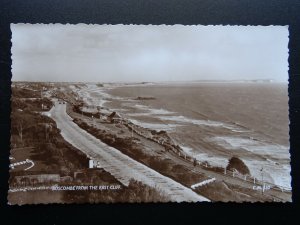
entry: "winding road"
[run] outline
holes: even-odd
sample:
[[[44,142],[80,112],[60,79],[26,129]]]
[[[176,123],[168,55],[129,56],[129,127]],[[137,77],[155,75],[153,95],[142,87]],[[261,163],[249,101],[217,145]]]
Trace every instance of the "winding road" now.
[[[90,158],[98,161],[101,163],[101,167],[111,174],[123,184],[127,186],[129,183],[130,179],[134,179],[157,189],[161,191],[170,198],[171,201],[177,202],[181,202],[185,201],[189,202],[210,201],[210,200],[196,193],[190,189],[171,179],[140,163],[125,155],[118,150],[105,144],[79,127],[73,122],[71,117],[66,112],[66,105],[55,102],[55,106],[50,111],[48,115],[56,121],[58,128],[59,128],[64,139],[83,152]]]

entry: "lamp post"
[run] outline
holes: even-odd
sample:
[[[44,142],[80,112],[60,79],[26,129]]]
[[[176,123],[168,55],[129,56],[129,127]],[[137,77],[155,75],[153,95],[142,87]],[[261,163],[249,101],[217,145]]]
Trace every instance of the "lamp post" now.
[[[263,166],[260,171],[261,171],[262,183],[262,196],[264,192],[264,181],[263,170]]]

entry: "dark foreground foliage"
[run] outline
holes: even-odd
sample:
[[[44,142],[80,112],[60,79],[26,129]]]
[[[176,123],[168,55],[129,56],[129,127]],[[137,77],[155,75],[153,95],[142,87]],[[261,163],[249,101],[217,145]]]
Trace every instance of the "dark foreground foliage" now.
[[[106,203],[127,202],[131,203],[142,202],[166,202],[170,201],[169,197],[162,191],[144,184],[135,180],[131,180],[128,187],[124,186],[120,189],[116,190],[107,189],[109,190],[83,191],[65,191],[63,194],[63,201],[66,203]]]

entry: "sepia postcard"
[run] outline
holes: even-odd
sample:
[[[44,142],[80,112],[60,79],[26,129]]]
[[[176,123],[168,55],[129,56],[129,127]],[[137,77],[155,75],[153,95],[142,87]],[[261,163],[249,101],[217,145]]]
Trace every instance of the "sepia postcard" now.
[[[288,72],[288,26],[247,26],[119,25],[93,25],[81,24],[73,25],[51,24],[11,24],[12,37],[11,136],[10,169],[8,205],[62,203],[177,202],[292,202],[290,154],[289,149]]]

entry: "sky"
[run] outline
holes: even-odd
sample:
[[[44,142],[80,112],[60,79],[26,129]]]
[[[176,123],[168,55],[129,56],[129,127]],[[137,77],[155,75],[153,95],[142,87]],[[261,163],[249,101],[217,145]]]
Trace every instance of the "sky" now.
[[[215,26],[151,25],[90,25],[80,24],[74,25],[48,24],[11,24],[12,36],[12,81],[92,82],[155,82],[178,81],[213,80],[238,80],[271,79],[275,81],[286,82],[288,78],[288,26]]]

